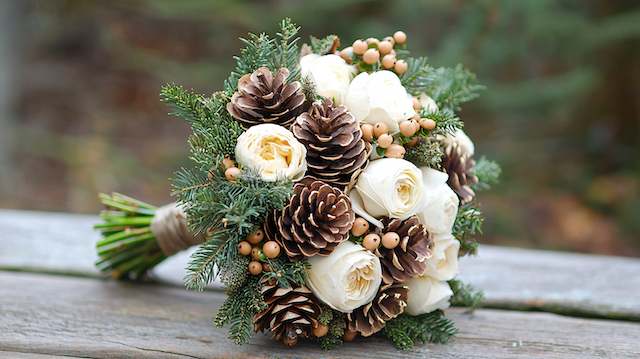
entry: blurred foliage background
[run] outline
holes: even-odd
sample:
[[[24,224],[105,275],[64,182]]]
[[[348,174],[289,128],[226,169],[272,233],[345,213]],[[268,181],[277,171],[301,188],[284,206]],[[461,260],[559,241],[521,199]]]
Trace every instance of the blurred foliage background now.
[[[175,82],[208,94],[220,88],[241,45],[237,38],[249,32],[274,32],[278,21],[287,15],[303,27],[303,35],[339,34],[345,44],[359,38],[388,36],[398,29],[406,30],[413,53],[428,55],[435,66],[462,63],[476,73],[487,89],[481,98],[464,107],[461,115],[480,152],[500,162],[505,170],[502,185],[480,196],[487,217],[485,241],[500,244],[636,256],[640,255],[640,5],[636,0],[572,0],[378,1],[352,0],[296,1],[291,0],[241,1],[149,0],[109,1],[57,0],[3,0],[0,5],[0,207],[94,213],[98,210],[97,191],[120,191],[157,204],[170,201],[168,179],[179,166],[188,165],[186,139],[188,126],[166,116],[167,109],[158,101],[159,87],[166,82]]]

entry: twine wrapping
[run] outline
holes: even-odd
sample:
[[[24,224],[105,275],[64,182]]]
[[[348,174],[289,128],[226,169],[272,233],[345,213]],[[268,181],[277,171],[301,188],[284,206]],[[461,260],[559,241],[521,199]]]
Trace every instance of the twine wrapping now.
[[[158,245],[164,254],[168,256],[172,255],[180,251],[203,242],[202,236],[194,236],[188,229],[187,224],[186,215],[182,208],[175,203],[171,203],[157,209],[150,226],[152,232],[156,237]]]

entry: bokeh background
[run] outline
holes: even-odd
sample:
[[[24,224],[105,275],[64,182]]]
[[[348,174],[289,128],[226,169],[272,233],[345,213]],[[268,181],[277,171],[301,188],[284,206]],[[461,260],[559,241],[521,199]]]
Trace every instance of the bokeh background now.
[[[275,32],[279,20],[287,15],[303,27],[303,41],[310,35],[340,34],[344,43],[371,36],[384,37],[399,29],[406,30],[413,53],[427,54],[435,66],[463,64],[475,72],[487,88],[481,98],[465,106],[461,115],[480,152],[502,164],[503,184],[480,196],[487,218],[484,241],[505,245],[636,256],[640,254],[640,3],[635,0],[583,0],[369,1],[359,0],[283,1],[134,0],[124,1],[46,0],[1,0],[0,5],[0,207],[90,213],[98,211],[97,191],[120,191],[159,205],[170,201],[169,178],[179,166],[188,166],[186,139],[189,126],[165,115],[167,110],[158,100],[159,87],[166,82],[175,82],[208,94],[220,88],[241,45],[237,38],[249,32]]]

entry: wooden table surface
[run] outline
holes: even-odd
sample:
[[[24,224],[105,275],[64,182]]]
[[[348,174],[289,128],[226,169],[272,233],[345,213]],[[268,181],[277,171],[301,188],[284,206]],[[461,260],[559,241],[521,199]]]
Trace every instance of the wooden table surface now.
[[[480,256],[462,260],[462,279],[484,290],[487,298],[486,307],[469,314],[458,308],[448,311],[461,331],[448,345],[428,344],[407,352],[398,351],[385,341],[376,339],[348,343],[333,351],[325,352],[310,344],[299,345],[296,350],[288,350],[264,335],[256,335],[248,345],[238,347],[226,339],[226,330],[213,328],[210,319],[225,297],[216,283],[206,292],[188,292],[181,287],[181,280],[189,253],[182,253],[159,266],[154,274],[157,283],[142,284],[124,283],[103,279],[93,267],[95,242],[99,235],[91,229],[98,217],[21,211],[0,210],[0,317],[0,357],[23,358],[81,357],[86,358],[209,358],[316,357],[347,358],[362,357],[364,349],[371,358],[409,358],[418,357],[441,358],[640,358],[640,259],[571,254],[490,246],[481,246]]]

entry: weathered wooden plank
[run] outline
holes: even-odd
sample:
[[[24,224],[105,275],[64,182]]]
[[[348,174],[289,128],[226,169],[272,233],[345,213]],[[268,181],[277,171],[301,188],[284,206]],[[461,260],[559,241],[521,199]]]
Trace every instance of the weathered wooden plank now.
[[[487,306],[504,308],[530,308],[563,313],[574,313],[582,315],[640,320],[640,283],[640,261],[629,258],[562,253],[490,246],[481,246],[480,256],[462,259],[462,279],[484,290],[487,298]],[[91,228],[98,219],[94,216],[4,210],[0,210],[0,228],[4,228],[0,236],[0,268],[45,272],[59,272],[95,276],[99,275],[92,265],[95,259],[94,244],[99,235]],[[188,260],[188,252],[183,252],[160,265],[154,274],[161,281],[181,285],[184,274],[184,266]]]
[[[225,330],[211,328],[209,319],[224,297],[220,292],[212,291],[201,293],[185,291],[179,288],[155,285],[138,285],[93,279],[28,273],[0,272],[0,353],[14,352],[99,358],[141,358],[282,357],[326,357],[345,358],[362,357],[363,349],[367,349],[367,358],[411,358],[419,356],[438,358],[532,358],[640,357],[640,323],[579,319],[559,316],[554,314],[480,310],[471,316],[455,309],[450,314],[460,329],[460,333],[450,345],[425,345],[408,352],[397,351],[385,341],[376,339],[347,344],[337,350],[325,353],[312,344],[299,345],[298,351],[289,350],[274,342],[264,335],[258,335],[248,345],[239,347],[227,340]]]

